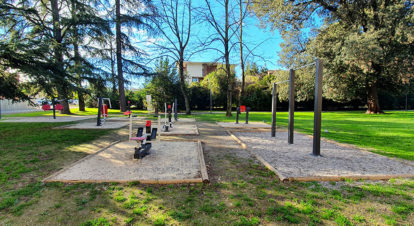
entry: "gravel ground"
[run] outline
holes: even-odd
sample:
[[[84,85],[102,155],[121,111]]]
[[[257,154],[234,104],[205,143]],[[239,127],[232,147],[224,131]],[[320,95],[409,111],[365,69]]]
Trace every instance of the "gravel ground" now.
[[[351,148],[344,145],[339,145],[332,142],[321,141],[321,156],[317,157],[311,155],[312,151],[312,138],[302,134],[295,133],[295,142],[292,146],[287,143],[287,132],[278,132],[276,138],[272,138],[269,132],[253,132],[248,133],[242,132],[233,133],[251,150],[263,159],[274,168],[285,178],[318,177],[357,177],[393,175],[414,175],[414,167],[396,160],[370,152]]]
[[[39,117],[11,117],[5,118],[2,120],[0,122],[68,122],[79,121],[87,119],[96,118],[96,116],[57,116],[54,120],[52,116],[41,116]]]
[[[271,128],[271,125],[261,122],[249,122],[249,124],[245,124],[244,121],[240,122],[239,120],[239,124],[235,124],[234,122],[217,122],[217,124],[224,128],[250,128],[248,129],[255,128]]]
[[[169,128],[169,132],[165,132],[161,131],[161,136],[167,136],[184,135],[199,135],[197,127],[195,124],[179,124],[175,123],[173,126],[173,128]],[[157,128],[158,126],[159,125],[154,125],[154,128]],[[161,124],[161,128],[163,126],[162,122]]]
[[[198,128],[194,120],[181,120],[181,119],[173,124],[173,128],[169,128],[169,132],[164,132],[160,130],[158,130],[158,134],[161,134],[161,136],[167,136],[194,135],[199,135]],[[132,134],[136,134],[138,126],[139,127],[145,127],[146,120],[134,120],[133,123],[133,129]],[[151,120],[152,126],[152,128],[158,128],[158,120],[154,119],[155,120]],[[161,129],[164,124],[164,119],[161,119],[160,123],[161,127]],[[128,124],[129,126],[129,121]]]
[[[195,118],[178,118],[178,122],[177,120],[178,123],[185,122],[190,122],[195,123],[196,122]]]
[[[66,169],[46,179],[46,181],[62,181],[67,182],[74,181],[101,181],[99,182],[124,181],[161,180],[175,180],[194,179],[201,178],[200,170],[201,170],[200,160],[198,152],[199,148],[197,142],[154,142],[149,154],[144,158],[139,160],[133,159],[134,149],[136,142],[129,142],[125,141],[114,145],[94,155],[89,156],[85,158]]]

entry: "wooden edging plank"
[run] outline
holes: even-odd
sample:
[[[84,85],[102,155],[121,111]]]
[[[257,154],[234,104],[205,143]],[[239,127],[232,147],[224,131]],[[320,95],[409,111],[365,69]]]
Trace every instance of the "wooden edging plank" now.
[[[351,175],[345,176],[319,176],[299,177],[291,177],[287,179],[290,181],[305,181],[303,182],[310,181],[344,181],[345,179],[360,180],[388,180],[394,178],[414,178],[414,174],[397,174],[393,175],[370,175],[350,176]]]
[[[198,141],[198,150],[200,163],[201,173],[202,181],[205,183],[209,182],[209,180],[207,170],[205,163],[203,150],[201,141]]]
[[[173,184],[192,183],[201,183],[203,182],[202,178],[196,178],[192,179],[185,179],[165,180],[49,180],[46,182],[54,182],[73,183],[114,183],[112,182],[119,183],[123,183],[138,182],[142,184]]]

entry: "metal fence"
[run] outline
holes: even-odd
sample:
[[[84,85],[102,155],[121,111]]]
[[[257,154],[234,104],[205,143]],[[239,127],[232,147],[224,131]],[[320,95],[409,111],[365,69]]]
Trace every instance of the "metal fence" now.
[[[36,111],[40,110],[40,108],[35,106],[30,105],[28,101],[20,102],[14,102],[13,104],[12,100],[0,100],[0,110],[1,114],[14,113],[25,112]]]

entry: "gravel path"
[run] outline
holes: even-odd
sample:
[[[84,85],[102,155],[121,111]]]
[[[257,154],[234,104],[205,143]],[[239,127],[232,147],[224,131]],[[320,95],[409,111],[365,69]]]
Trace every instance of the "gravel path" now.
[[[414,167],[393,159],[366,151],[358,150],[331,142],[321,141],[321,157],[316,157],[312,155],[312,138],[302,134],[295,134],[295,140],[293,145],[288,145],[287,140],[287,132],[278,132],[276,138],[272,138],[269,132],[252,133],[240,132],[233,133],[251,150],[256,154],[262,158],[285,178],[301,178],[312,177],[316,178],[343,177],[358,177],[365,178],[369,176],[375,177],[388,176],[414,175]]]

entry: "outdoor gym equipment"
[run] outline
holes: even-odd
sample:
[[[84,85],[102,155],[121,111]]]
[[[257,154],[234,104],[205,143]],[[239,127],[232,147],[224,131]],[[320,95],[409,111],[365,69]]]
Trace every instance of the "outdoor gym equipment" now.
[[[108,105],[103,102],[106,100],[107,100],[109,104],[109,108],[111,108],[111,103],[110,98],[105,98],[99,97],[98,100],[98,113],[97,122],[97,126],[102,126],[105,122],[108,116]]]
[[[175,104],[171,105],[173,106],[169,105],[167,106],[166,102],[165,104],[165,117],[164,124],[162,130],[164,132],[168,132],[169,130],[169,128],[173,128],[173,123],[171,119],[172,119],[172,112],[174,108],[175,110],[174,106]],[[168,116],[168,121],[167,118],[167,114]]]
[[[239,116],[241,113],[246,112],[246,119],[245,124],[248,124],[248,117],[249,111],[252,109],[249,107],[247,107],[244,105],[239,106],[241,107],[237,107],[236,122],[236,124],[239,124]]]
[[[50,104],[47,103],[42,105],[42,110],[46,111],[53,110],[53,118],[56,119],[56,110],[62,110],[64,106],[59,103],[56,104],[56,101],[53,97],[52,99],[52,104],[53,108],[51,108]]]
[[[130,101],[128,101],[128,104],[127,111],[123,113],[124,115],[129,117],[130,119],[132,112],[130,108]]]
[[[315,82],[314,112],[313,146],[313,155],[318,156],[320,155],[321,126],[322,97],[322,90],[323,68],[323,62],[317,58],[316,61],[312,63],[293,69],[289,69],[289,80],[287,80],[276,83],[273,84],[272,101],[272,117],[271,136],[275,138],[276,132],[276,116],[277,94],[277,85],[284,83],[289,82],[289,113],[288,136],[288,143],[293,145],[294,139],[294,115],[295,93],[295,70],[301,69],[309,66],[316,65]]]
[[[145,134],[142,132],[144,132],[144,128],[143,127],[139,127],[137,131],[136,137],[130,137],[130,140],[134,140],[140,145],[136,147],[133,149],[135,150],[134,155],[134,159],[141,159],[147,155],[148,155],[150,150],[152,146],[152,140],[155,140],[157,135],[157,128],[152,128],[152,131],[151,128],[151,122],[149,119],[146,123],[145,130]]]

